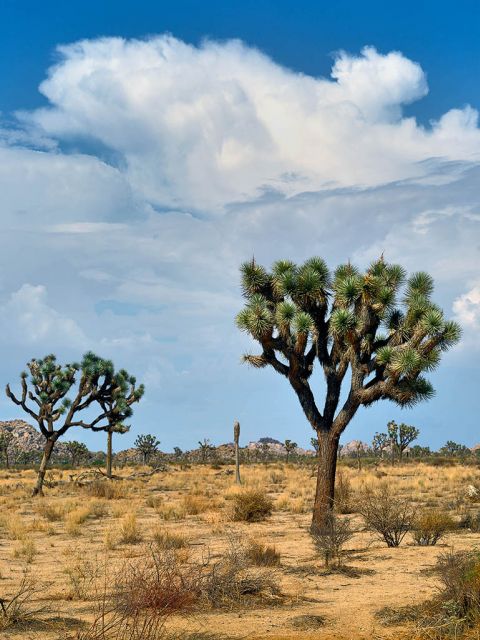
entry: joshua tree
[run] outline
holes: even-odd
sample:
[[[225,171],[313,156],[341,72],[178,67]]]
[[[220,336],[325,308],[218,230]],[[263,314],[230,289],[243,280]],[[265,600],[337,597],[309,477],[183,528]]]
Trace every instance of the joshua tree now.
[[[234,423],[234,434],[235,456],[235,463],[236,473],[235,475],[237,484],[241,484],[240,469],[239,445],[240,431],[240,424],[237,420]]]
[[[73,427],[79,427],[100,431],[105,430],[112,419],[117,420],[119,416],[110,415],[109,401],[114,395],[127,392],[119,391],[119,382],[112,363],[89,352],[84,355],[82,362],[63,365],[57,364],[54,354],[39,360],[33,359],[26,365],[30,373],[21,372],[21,395],[17,397],[7,384],[6,394],[15,404],[19,406],[36,421],[45,440],[45,447],[38,471],[37,482],[32,495],[43,494],[43,483],[50,458],[57,440]],[[127,393],[134,394],[143,393],[143,387],[135,389],[133,384]],[[88,419],[83,417],[85,410],[90,410]],[[119,414],[122,420],[126,414]],[[93,408],[97,409],[92,413]]]
[[[104,427],[94,428],[95,431],[106,431],[107,437],[106,474],[108,478],[112,478],[113,440],[113,434],[125,434],[130,430],[130,426],[124,424],[124,420],[133,414],[132,405],[140,401],[144,394],[145,389],[143,384],[136,387],[136,380],[134,376],[129,375],[126,370],[121,369],[118,373],[114,374],[115,384],[111,386],[111,393],[101,400],[102,409],[108,414],[108,424]]]
[[[418,436],[420,432],[416,427],[402,423],[399,425],[393,420],[387,424],[388,436],[392,449],[392,462],[397,452],[399,461],[402,461],[403,453],[410,443],[414,441]]]
[[[429,457],[431,454],[430,447],[426,446],[414,445],[415,446],[411,447],[410,454],[413,458],[422,458]]]
[[[444,446],[440,448],[439,453],[446,456],[453,457],[465,457],[471,454],[471,450],[469,448],[462,444],[457,443],[453,441],[449,440]]]
[[[461,330],[456,323],[445,320],[441,309],[432,302],[433,280],[427,273],[415,273],[408,279],[399,303],[398,298],[405,280],[405,271],[401,266],[386,263],[382,255],[364,273],[349,263],[338,266],[332,278],[323,259],[313,258],[299,266],[289,261],[278,261],[269,272],[253,260],[242,264],[242,283],[246,306],[237,316],[237,326],[252,336],[262,346],[259,355],[244,355],[244,361],[257,368],[269,366],[287,379],[295,392],[306,417],[315,431],[319,444],[317,484],[312,526],[319,527],[327,521],[333,507],[337,450],[340,436],[362,405],[366,406],[386,398],[404,407],[431,398],[435,391],[422,373],[433,369],[439,364],[442,352],[458,341]],[[309,384],[315,364],[323,369],[326,390],[322,407]],[[345,400],[340,401],[342,386],[347,386]]]
[[[139,435],[136,439],[134,445],[137,450],[142,454],[143,462],[146,466],[150,457],[156,453],[161,442],[153,435],[148,434],[146,435]]]
[[[68,455],[70,459],[72,466],[76,466],[83,460],[88,459],[89,451],[87,446],[83,443],[76,441],[70,441],[65,443],[65,447]]]
[[[179,460],[181,459],[183,455],[183,451],[177,446],[175,447],[174,448],[174,455],[177,460]]]
[[[3,456],[7,470],[10,466],[10,456],[12,445],[14,438],[14,434],[5,427],[0,429],[0,451]]]
[[[387,434],[383,433],[376,432],[374,436],[372,442],[372,448],[375,455],[379,455],[382,459],[385,450],[389,445],[389,438]]]
[[[298,445],[294,442],[288,439],[286,439],[284,443],[284,445],[286,452],[286,461],[288,464],[289,460],[290,454],[294,452]]]
[[[211,445],[209,440],[205,438],[204,439],[202,443],[202,441],[198,441],[199,447],[200,447],[201,459],[204,464],[207,460],[214,447]]]

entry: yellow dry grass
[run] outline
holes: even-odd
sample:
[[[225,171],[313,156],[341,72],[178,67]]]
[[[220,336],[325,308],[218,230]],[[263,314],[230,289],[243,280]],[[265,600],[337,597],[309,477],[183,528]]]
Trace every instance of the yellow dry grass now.
[[[127,559],[138,557],[150,543],[177,550],[185,563],[207,556],[217,557],[235,536],[243,540],[257,540],[274,547],[281,555],[281,565],[274,570],[286,599],[284,604],[277,607],[227,611],[203,611],[201,616],[173,617],[169,624],[175,629],[206,630],[234,638],[326,640],[330,638],[359,639],[413,637],[411,629],[383,627],[374,614],[383,607],[395,607],[425,601],[436,591],[436,578],[427,571],[446,548],[469,549],[480,546],[480,534],[462,530],[449,533],[437,547],[417,547],[409,535],[399,549],[389,549],[364,528],[360,516],[352,514],[355,533],[349,544],[348,565],[357,572],[325,574],[307,532],[316,481],[310,467],[279,463],[243,467],[243,488],[265,492],[273,501],[273,515],[265,521],[248,524],[230,520],[232,500],[239,490],[225,470],[199,466],[183,469],[172,466],[168,471],[137,480],[119,481],[112,497],[98,497],[85,488],[78,488],[61,472],[49,472],[49,480],[57,483],[44,498],[34,499],[30,496],[35,477],[34,471],[0,472],[0,598],[9,598],[21,581],[25,567],[38,583],[37,600],[50,605],[50,612],[44,613],[41,631],[34,626],[3,631],[2,638],[60,640],[66,637],[60,621],[67,620],[71,630],[93,616],[92,600],[104,576],[104,566],[119,567]],[[435,467],[424,464],[359,469],[341,468],[355,495],[365,487],[387,482],[399,497],[408,497],[420,507],[446,509],[457,521],[466,511],[478,509],[464,495],[469,483],[480,487],[480,471],[474,467]],[[296,626],[295,620],[301,616],[324,616],[326,625],[314,631]]]

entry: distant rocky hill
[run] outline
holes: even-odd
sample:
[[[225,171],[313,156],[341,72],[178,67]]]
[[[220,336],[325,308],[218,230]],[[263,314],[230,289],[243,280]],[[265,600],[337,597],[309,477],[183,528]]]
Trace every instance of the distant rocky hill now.
[[[266,438],[260,438],[257,442],[248,442],[246,449],[250,451],[256,451],[260,452],[264,450],[264,448],[268,447],[268,452],[274,455],[283,456],[287,455],[286,449],[283,443],[273,438]],[[306,456],[314,456],[316,452],[312,449],[304,449],[298,446],[295,450],[295,455]]]
[[[43,451],[45,443],[44,437],[30,424],[23,420],[19,420],[0,421],[0,431],[6,431],[12,434],[13,438],[10,445],[10,449],[20,452],[27,453],[39,452]],[[55,453],[63,455],[67,452],[63,443],[57,442],[55,446]]]
[[[14,458],[21,457],[21,454],[33,455],[42,453],[45,445],[45,440],[41,433],[30,424],[25,421],[17,418],[16,420],[0,421],[0,432],[5,431],[11,433],[13,437],[9,445],[9,451]],[[53,456],[55,458],[68,459],[68,454],[65,443],[58,441],[55,445]],[[97,458],[102,452],[94,453],[90,452],[90,458]]]

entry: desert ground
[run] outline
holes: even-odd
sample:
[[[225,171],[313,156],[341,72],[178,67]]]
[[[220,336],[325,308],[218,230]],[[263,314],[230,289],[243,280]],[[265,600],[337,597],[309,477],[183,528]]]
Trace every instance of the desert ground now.
[[[475,549],[480,543],[480,533],[464,528],[453,529],[434,546],[417,546],[409,533],[398,548],[390,548],[374,533],[366,529],[363,519],[355,510],[355,499],[365,487],[387,485],[399,499],[406,496],[419,508],[442,508],[459,523],[466,513],[477,513],[475,502],[465,494],[468,485],[480,485],[480,470],[474,466],[432,466],[422,463],[391,466],[384,462],[375,468],[362,469],[340,466],[341,475],[350,488],[351,515],[338,515],[340,519],[350,518],[354,534],[347,544],[341,568],[326,569],[309,533],[315,478],[309,465],[275,462],[242,467],[242,488],[236,487],[231,467],[213,465],[171,466],[165,471],[132,479],[110,481],[106,495],[97,482],[80,487],[70,479],[80,471],[50,470],[44,498],[30,497],[35,471],[0,471],[0,596],[5,607],[20,590],[22,579],[27,588],[23,613],[15,623],[5,625],[0,634],[1,638],[60,640],[68,638],[104,638],[87,631],[99,610],[99,603],[112,586],[157,551],[187,575],[191,567],[218,568],[226,554],[242,553],[256,542],[276,549],[277,555],[273,566],[255,567],[256,576],[264,576],[271,588],[268,594],[237,600],[227,594],[196,606],[176,607],[162,623],[165,634],[189,639],[246,638],[253,640],[414,638],[419,634],[413,620],[386,617],[383,612],[428,601],[438,590],[438,579],[431,570],[440,554],[453,550]],[[232,503],[236,494],[254,489],[269,496],[273,502],[273,514],[260,522],[243,522],[232,519]],[[124,477],[132,473],[132,468],[115,471]],[[135,468],[136,473],[148,472],[148,468]]]

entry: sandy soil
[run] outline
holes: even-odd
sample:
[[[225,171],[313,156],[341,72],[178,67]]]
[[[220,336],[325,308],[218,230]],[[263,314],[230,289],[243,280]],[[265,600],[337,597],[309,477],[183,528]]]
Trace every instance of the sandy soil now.
[[[70,571],[86,560],[92,566],[103,566],[106,560],[113,566],[142,555],[158,528],[187,536],[189,561],[202,554],[220,555],[233,535],[243,540],[254,539],[274,545],[281,555],[281,566],[269,570],[285,596],[280,605],[197,612],[191,615],[173,617],[168,624],[172,629],[207,633],[229,638],[270,639],[364,639],[413,637],[410,627],[386,627],[375,614],[384,607],[399,607],[423,602],[431,598],[437,588],[436,577],[428,570],[434,565],[439,554],[450,548],[471,549],[480,546],[480,534],[462,530],[450,534],[434,547],[416,547],[408,534],[400,548],[391,549],[364,528],[362,519],[357,515],[350,516],[356,533],[347,546],[346,571],[326,574],[308,533],[309,509],[313,486],[308,470],[276,465],[272,468],[250,468],[245,471],[246,483],[269,491],[279,509],[265,522],[250,524],[231,522],[228,517],[229,499],[236,490],[231,477],[213,469],[178,471],[126,483],[124,495],[111,500],[94,499],[70,485],[66,473],[56,478],[60,483],[39,501],[28,497],[34,473],[4,474],[0,479],[1,510],[0,519],[0,597],[8,599],[18,586],[26,569],[35,581],[38,591],[32,599],[36,605],[48,605],[48,610],[26,625],[14,626],[0,633],[2,638],[59,640],[73,635],[82,620],[92,620],[94,605],[87,585],[85,598],[74,596]],[[443,505],[457,516],[465,507],[461,497],[465,483],[480,483],[480,473],[475,469],[436,469],[421,467],[413,473],[411,468],[386,470],[387,480],[395,481],[399,495],[411,494],[419,503]],[[121,542],[120,530],[126,517],[136,514],[137,526],[142,538],[135,545]],[[371,472],[347,470],[355,490],[369,482],[378,482]],[[321,616],[325,623],[316,627],[298,620],[302,616]],[[185,496],[193,497],[196,514],[185,513]],[[77,525],[82,509],[89,514]]]

